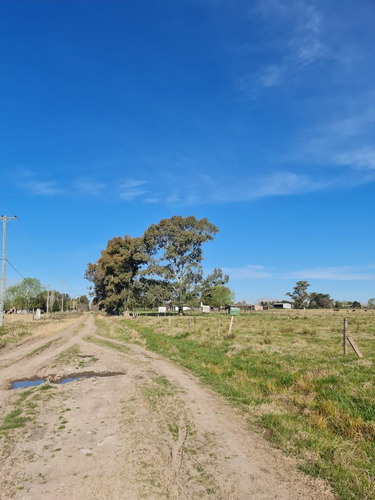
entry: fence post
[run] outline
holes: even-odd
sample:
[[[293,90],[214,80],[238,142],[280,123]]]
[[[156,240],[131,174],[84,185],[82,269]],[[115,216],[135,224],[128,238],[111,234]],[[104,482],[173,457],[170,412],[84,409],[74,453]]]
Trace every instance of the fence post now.
[[[347,355],[347,318],[344,318],[343,333],[343,351],[344,355]]]
[[[232,316],[231,319],[228,333],[228,337],[231,333],[234,319],[234,316]]]

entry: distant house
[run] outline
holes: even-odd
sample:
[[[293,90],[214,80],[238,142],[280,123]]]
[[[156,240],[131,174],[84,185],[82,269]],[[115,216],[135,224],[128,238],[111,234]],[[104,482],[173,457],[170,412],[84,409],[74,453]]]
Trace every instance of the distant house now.
[[[283,309],[291,309],[291,304],[289,303],[283,303],[279,302],[281,303],[274,303],[273,306],[274,308]]]
[[[261,305],[253,305],[249,307],[251,308],[250,309],[254,311],[263,311],[264,307]]]

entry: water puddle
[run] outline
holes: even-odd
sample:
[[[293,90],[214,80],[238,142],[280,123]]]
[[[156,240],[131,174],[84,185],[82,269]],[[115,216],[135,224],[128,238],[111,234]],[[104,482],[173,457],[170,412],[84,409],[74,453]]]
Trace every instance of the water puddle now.
[[[11,385],[11,389],[27,388],[40,385],[44,383],[51,383],[61,385],[94,377],[107,377],[119,375],[123,375],[126,373],[120,372],[114,372],[112,373],[90,373],[74,374],[70,377],[64,378],[54,379],[50,377],[45,379],[33,379],[14,381]]]
[[[34,386],[38,386],[46,382],[45,381],[44,379],[38,379],[36,380],[32,380],[16,381],[12,383],[12,389],[25,388],[31,387]]]

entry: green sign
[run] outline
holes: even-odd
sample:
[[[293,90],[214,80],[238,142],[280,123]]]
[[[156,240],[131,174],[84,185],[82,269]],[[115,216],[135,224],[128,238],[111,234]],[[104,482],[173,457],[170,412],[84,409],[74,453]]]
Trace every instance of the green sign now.
[[[240,314],[240,308],[236,307],[231,307],[230,311],[230,315],[235,316],[239,316]]]

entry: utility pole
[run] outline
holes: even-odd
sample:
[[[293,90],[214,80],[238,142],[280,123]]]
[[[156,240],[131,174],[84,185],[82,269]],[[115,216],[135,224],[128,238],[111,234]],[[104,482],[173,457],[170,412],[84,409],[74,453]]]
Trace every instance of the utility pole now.
[[[48,283],[47,286],[47,293],[46,310],[46,316],[48,319],[49,315],[49,289],[50,285]]]
[[[76,299],[75,301],[76,290],[72,290],[72,295],[73,293],[72,300],[72,307],[73,313],[76,309]]]
[[[64,312],[64,289],[66,281],[65,280],[61,280],[62,294],[62,302],[61,311]]]
[[[3,325],[4,304],[5,288],[5,273],[6,251],[6,227],[7,221],[13,219],[17,219],[17,216],[9,217],[2,215],[0,217],[3,221],[3,241],[2,264],[2,271],[1,284],[0,307],[0,327],[4,326]]]

